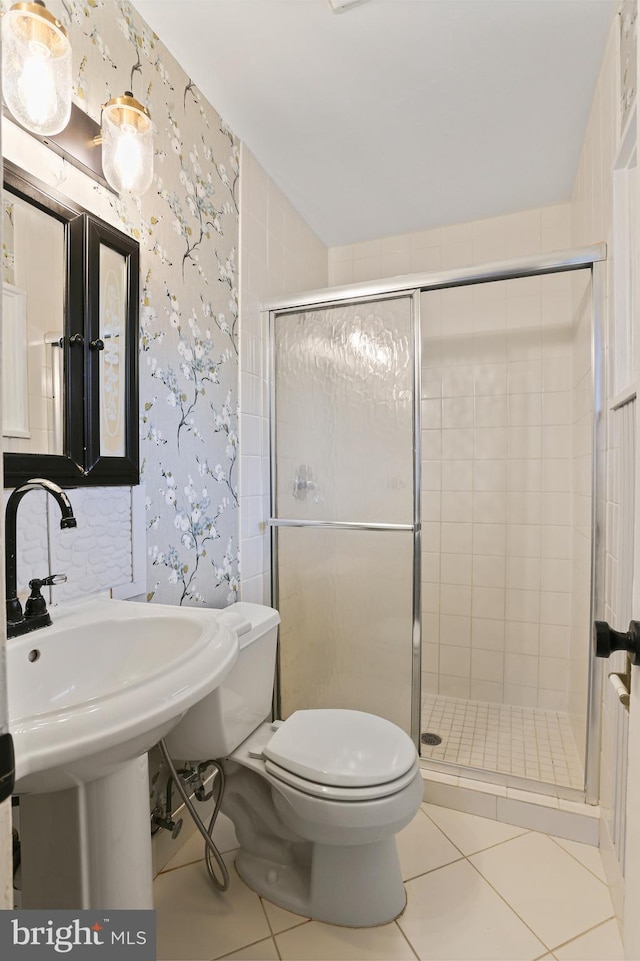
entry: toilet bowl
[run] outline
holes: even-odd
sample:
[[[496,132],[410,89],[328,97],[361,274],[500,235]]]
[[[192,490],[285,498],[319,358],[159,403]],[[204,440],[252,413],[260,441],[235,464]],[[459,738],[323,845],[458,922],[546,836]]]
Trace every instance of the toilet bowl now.
[[[423,789],[416,748],[407,734],[389,721],[364,712],[332,709],[297,711],[284,721],[264,721],[270,709],[279,616],[273,609],[241,602],[219,614],[237,631],[240,649],[237,663],[221,687],[191,709],[165,741],[172,756],[180,760],[222,759],[227,782],[221,808],[233,821],[240,846],[236,859],[237,872],[254,891],[288,911],[326,922],[357,927],[386,923],[401,914],[406,902],[394,836],[412,820],[420,805]]]

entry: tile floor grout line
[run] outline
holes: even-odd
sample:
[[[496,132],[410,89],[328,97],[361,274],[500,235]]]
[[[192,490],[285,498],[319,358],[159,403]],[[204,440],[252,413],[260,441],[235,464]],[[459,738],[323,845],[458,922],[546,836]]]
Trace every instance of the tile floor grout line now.
[[[240,875],[236,866],[235,857],[233,859],[232,865],[235,871],[235,876],[240,883],[242,884],[257,897],[261,906],[267,925],[268,929],[271,933],[271,938],[274,944],[275,950],[277,955],[278,961],[282,961],[281,954],[265,907],[264,900],[260,895],[247,885]],[[258,941],[251,942],[251,944],[255,944],[267,939],[258,939]],[[235,950],[242,950],[251,945],[245,945]],[[239,850],[239,847],[232,850],[235,851]]]
[[[507,901],[493,885],[471,861],[469,862],[479,874],[502,899],[519,919],[531,930],[534,935],[541,943],[546,944],[538,933],[532,928],[527,923]],[[556,945],[553,949],[547,948],[546,954],[552,954],[552,951],[571,943],[581,937],[611,920],[615,918],[615,913],[592,927],[585,930],[576,935],[572,938],[560,944]],[[580,862],[574,858],[575,861],[586,871],[591,874],[594,874]],[[549,835],[545,835],[541,832],[529,832],[532,833],[539,833],[553,840],[553,838]],[[560,845],[556,845],[562,849],[560,850],[565,850]],[[610,891],[609,886],[606,885],[607,889]],[[564,851],[568,854],[570,852]]]
[[[204,858],[197,858],[195,860],[183,863],[172,868],[166,868],[159,872],[154,879],[154,881],[158,878],[166,874],[170,874],[183,868],[192,866],[197,863],[204,862]]]
[[[550,948],[538,933],[527,923],[507,900],[483,874],[476,865],[471,862],[469,858],[465,858],[468,862],[479,875],[489,886],[509,909],[546,949],[539,957],[543,957],[550,952]]]
[[[252,947],[266,940],[274,940],[274,936],[270,935],[265,938],[260,938],[246,944],[242,945],[230,952],[225,952],[225,954],[215,956],[211,961],[220,961],[230,954],[234,954],[239,951],[243,951],[247,948]],[[277,949],[277,944],[276,946],[276,951],[278,954],[279,961],[281,961],[280,955]]]
[[[413,953],[417,961],[421,961],[419,954],[411,943],[409,939],[398,922],[398,918],[396,918],[393,923],[394,923],[397,929],[408,945],[410,949]],[[405,905],[405,908],[402,913],[399,917],[401,917],[408,905],[408,893],[407,896],[407,901]]]
[[[443,836],[458,852],[461,858],[465,857],[464,853],[460,849],[448,836],[444,830],[429,816],[428,812],[425,811],[422,806],[426,802],[422,801],[420,806],[419,811],[423,813],[428,819],[431,823]],[[423,873],[429,873],[428,871]]]
[[[403,884],[405,885],[411,881],[414,881],[422,877],[429,875],[442,868],[447,867],[453,864],[457,864],[461,860],[465,860],[464,854],[458,857],[453,860],[429,869],[419,874],[403,879]]]
[[[279,947],[276,937],[275,933],[272,937],[272,938],[275,948],[278,961],[282,961],[282,954]]]
[[[513,828],[521,828],[521,833],[494,843],[487,846],[476,851],[471,852],[468,854],[461,853],[463,858],[468,858],[500,846],[510,841],[529,833],[542,833],[533,831],[533,829],[521,827],[520,825],[507,825],[506,822],[500,822],[487,818],[487,820],[492,820],[493,823],[500,824],[504,823],[506,826]],[[454,847],[457,847],[450,837],[446,833],[427,812],[423,812],[441,831]],[[457,812],[468,816],[481,817],[481,816],[472,814],[469,812],[459,811]],[[458,809],[453,809],[445,808],[445,810],[456,810]]]
[[[578,935],[577,935],[570,939],[556,945],[550,950],[554,951],[569,945],[585,935],[594,931],[608,923],[612,920],[615,920],[615,913],[613,915],[594,925],[590,928]]]
[[[548,835],[553,842],[562,850],[567,854],[569,854],[577,863],[591,874],[595,878],[602,883],[608,890],[609,888],[608,882],[600,877],[570,851],[563,847],[555,836]],[[590,845],[587,846],[599,852],[601,848]],[[565,840],[572,840],[570,839],[562,839]],[[584,843],[582,842],[574,842],[577,843]]]
[[[264,900],[262,896],[258,895],[261,906],[267,923],[268,928],[271,934],[271,937],[274,938],[275,936],[265,905]]]
[[[312,919],[299,915],[294,915],[301,920],[277,932],[273,928],[264,902],[269,903],[283,911],[287,910],[272,902],[260,895],[257,895],[260,899],[261,904],[266,917],[267,923],[271,932],[272,937],[274,938],[278,935],[310,923]],[[293,914],[295,912],[288,912]]]

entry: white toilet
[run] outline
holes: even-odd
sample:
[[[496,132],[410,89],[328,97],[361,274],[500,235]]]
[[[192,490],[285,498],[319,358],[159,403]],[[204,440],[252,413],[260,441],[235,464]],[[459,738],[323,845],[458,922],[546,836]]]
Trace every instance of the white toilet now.
[[[181,760],[224,759],[226,787],[221,809],[233,820],[240,847],[235,863],[239,874],[254,891],[288,911],[326,922],[357,927],[386,923],[401,914],[406,902],[394,836],[414,818],[422,799],[422,782],[415,745],[404,731],[383,718],[361,712],[336,709],[297,711],[284,721],[268,722],[271,706],[279,613],[269,607],[241,602],[226,609],[220,615],[238,633],[240,650],[237,662],[221,686],[192,708],[165,740],[171,756]]]

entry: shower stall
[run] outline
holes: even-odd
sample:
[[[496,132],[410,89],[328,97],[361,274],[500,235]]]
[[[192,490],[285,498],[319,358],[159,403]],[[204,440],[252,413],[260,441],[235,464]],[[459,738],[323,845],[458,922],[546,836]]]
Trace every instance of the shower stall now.
[[[282,718],[301,707],[341,707],[370,711],[392,720],[413,735],[426,767],[571,798],[596,801],[600,671],[591,651],[590,624],[599,607],[602,566],[596,491],[604,447],[600,406],[602,385],[600,335],[604,247],[591,248],[305,294],[266,305],[270,319],[271,504],[273,597],[282,617],[275,707]]]

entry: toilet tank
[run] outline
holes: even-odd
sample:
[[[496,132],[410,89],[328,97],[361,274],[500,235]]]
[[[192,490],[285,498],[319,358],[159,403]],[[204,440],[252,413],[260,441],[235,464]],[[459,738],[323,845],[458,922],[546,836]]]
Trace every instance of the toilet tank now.
[[[239,653],[235,665],[220,686],[191,708],[165,739],[169,754],[176,759],[189,761],[223,758],[230,754],[271,714],[279,613],[270,607],[246,602],[238,602],[216,613],[238,635]]]

